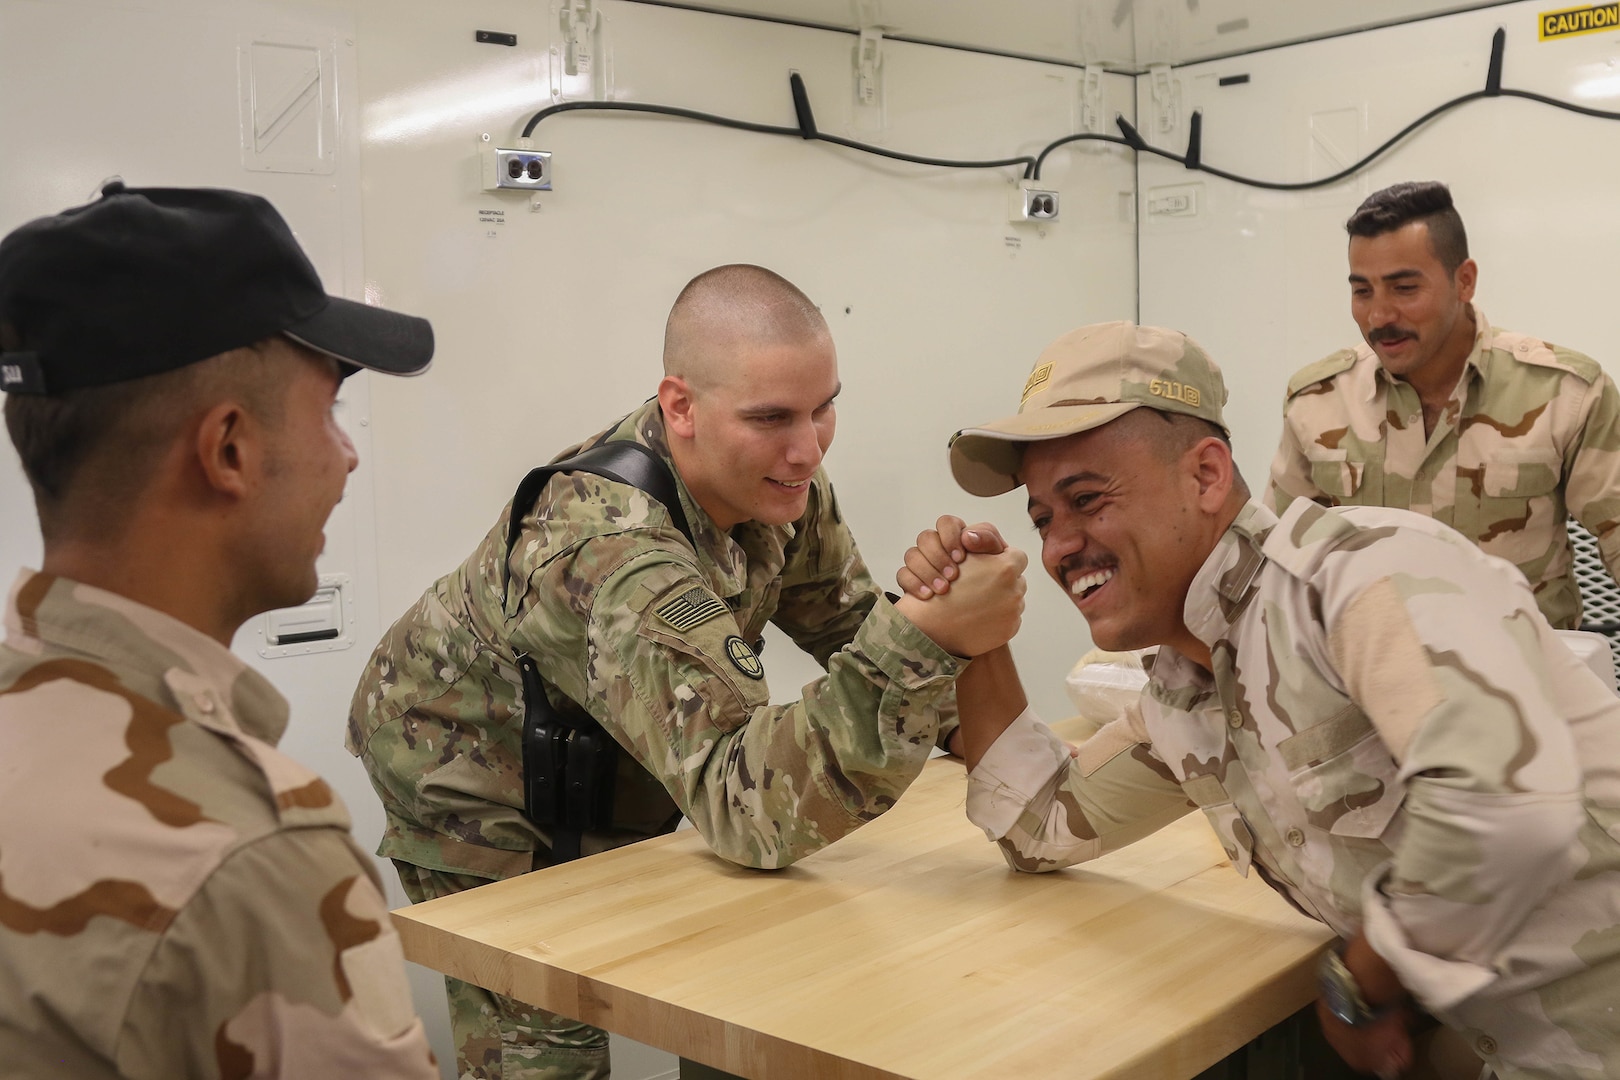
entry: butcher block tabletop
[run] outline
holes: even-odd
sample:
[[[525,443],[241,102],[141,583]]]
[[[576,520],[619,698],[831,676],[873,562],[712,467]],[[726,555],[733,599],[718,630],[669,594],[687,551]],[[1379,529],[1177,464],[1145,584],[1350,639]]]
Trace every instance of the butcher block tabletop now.
[[[1201,814],[1194,812],[1136,844],[1079,867],[1043,874],[1016,874],[964,814],[966,782],[960,760],[932,759],[895,808],[830,847],[784,870],[749,870],[720,860],[691,829],[394,912],[408,958],[442,972],[740,1076],[779,1078],[975,1077],[1190,1078],[1313,999],[1315,960],[1331,934],[1294,911],[1255,877],[1245,880],[1233,871]]]

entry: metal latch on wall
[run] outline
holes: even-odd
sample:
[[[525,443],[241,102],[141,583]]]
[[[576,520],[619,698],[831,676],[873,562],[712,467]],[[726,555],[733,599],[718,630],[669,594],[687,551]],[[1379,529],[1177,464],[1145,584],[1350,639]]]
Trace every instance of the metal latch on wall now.
[[[276,609],[266,613],[258,627],[258,653],[267,658],[304,655],[347,649],[353,645],[355,616],[351,582],[347,574],[320,574],[316,593],[305,603],[293,608]]]
[[[594,6],[594,0],[566,0],[560,11],[560,20],[564,43],[564,73],[571,76],[590,73],[592,66],[592,39],[597,27],[599,15]]]
[[[858,105],[873,106],[881,104],[882,47],[883,31],[877,27],[863,27],[860,32],[856,57],[856,97]]]
[[[1157,129],[1161,134],[1172,131],[1179,125],[1180,85],[1172,76],[1172,68],[1166,64],[1156,64],[1149,67],[1150,92],[1154,107]]]
[[[1102,105],[1102,69],[1097,66],[1086,66],[1081,68],[1079,87],[1080,102],[1079,125],[1081,131],[1099,133],[1103,131],[1105,122]]]

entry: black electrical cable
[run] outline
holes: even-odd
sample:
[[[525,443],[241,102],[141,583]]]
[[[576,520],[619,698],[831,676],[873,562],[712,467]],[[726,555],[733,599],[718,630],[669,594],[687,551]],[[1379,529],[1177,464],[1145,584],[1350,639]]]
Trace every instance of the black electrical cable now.
[[[602,111],[626,111],[659,114],[703,121],[741,130],[777,135],[802,136],[799,128],[762,124],[722,117],[677,107],[629,102],[603,101],[579,101],[558,104],[539,111],[528,122],[522,130],[522,137],[528,138],[540,121],[554,114],[579,110]]]
[[[1308,181],[1278,182],[1245,177],[1204,163],[1202,156],[1201,111],[1192,113],[1187,153],[1179,154],[1150,145],[1122,115],[1115,118],[1123,136],[1087,133],[1065,136],[1046,145],[1037,156],[1024,155],[994,160],[970,161],[933,158],[903,153],[819,132],[816,126],[801,77],[796,72],[789,76],[798,127],[754,123],[677,107],[631,102],[595,101],[565,102],[535,112],[521,131],[527,139],[541,121],[555,114],[578,110],[638,112],[678,117],[751,132],[821,141],[903,162],[940,167],[980,169],[1024,165],[1024,178],[1038,180],[1045,160],[1055,149],[1079,141],[1098,141],[1149,154],[1243,185],[1267,190],[1300,191],[1333,185],[1359,172],[1423,125],[1452,109],[1488,97],[1517,97],[1594,118],[1620,120],[1620,113],[1577,105],[1528,91],[1502,88],[1501,79],[1506,30],[1499,28],[1494,35],[1485,89],[1459,96],[1432,109],[1409,124],[1357,162],[1333,174]]]
[[[808,128],[759,124],[676,107],[629,102],[583,101],[558,104],[538,111],[523,128],[522,135],[526,139],[541,121],[554,114],[578,110],[639,112],[680,117],[758,133],[796,137],[811,141],[822,141],[887,158],[916,164],[955,168],[995,168],[1020,165],[1025,167],[1026,176],[1035,159],[1027,155],[987,161],[967,161],[933,158],[907,154],[818,132],[812,122]]]
[[[1190,170],[1203,172],[1247,186],[1268,190],[1299,191],[1332,185],[1362,170],[1417,129],[1447,111],[1483,98],[1496,97],[1517,97],[1584,115],[1605,119],[1620,120],[1620,113],[1577,105],[1532,92],[1501,88],[1501,76],[1506,32],[1499,27],[1494,36],[1485,89],[1463,95],[1437,106],[1407,125],[1359,161],[1331,175],[1301,182],[1275,182],[1246,177],[1211,166],[1202,161],[1201,134],[1201,112],[1192,113],[1188,154],[1180,155],[1149,145],[1122,116],[1115,119],[1125,138],[1090,135],[1070,136],[1053,142],[1041,151],[1027,177],[1038,180],[1041,166],[1051,151],[1070,142],[1089,138],[1115,142],[1183,165]]]
[[[1331,185],[1357,173],[1386,152],[1412,132],[1440,114],[1466,103],[1489,96],[1486,91],[1476,91],[1436,107],[1409,124],[1362,159],[1336,173],[1310,181],[1290,182],[1264,181],[1235,174],[1198,161],[1189,165],[1186,157],[1140,142],[1133,147],[1140,152],[1151,154],[1186,166],[1191,170],[1205,172],[1243,185],[1267,190],[1298,191]],[[1501,96],[1517,95],[1517,91],[1503,90]],[[1123,126],[1127,123],[1120,117],[1117,122]],[[1117,140],[1131,146],[1130,140]],[[1038,170],[1033,178],[1039,179]]]

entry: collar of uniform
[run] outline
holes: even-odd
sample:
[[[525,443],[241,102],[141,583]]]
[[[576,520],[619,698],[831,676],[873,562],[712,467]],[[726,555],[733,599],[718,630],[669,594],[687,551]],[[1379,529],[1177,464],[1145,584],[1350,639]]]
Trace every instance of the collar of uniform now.
[[[1474,319],[1475,333],[1471,350],[1466,358],[1459,385],[1466,383],[1471,372],[1484,375],[1484,356],[1491,346],[1495,334],[1484,314],[1477,305],[1470,303],[1469,307]],[[1369,382],[1365,400],[1372,401],[1381,386],[1390,386],[1394,381],[1383,368],[1372,348],[1363,341],[1358,351],[1358,362],[1365,362],[1370,359],[1374,378]]]
[[[269,682],[229,650],[196,629],[164,613],[105,590],[23,568],[14,583],[5,608],[6,644],[26,654],[40,655],[46,646],[67,650],[133,673],[148,673],[174,696],[173,707],[211,728],[237,728],[271,745],[279,741],[288,721],[288,704]],[[162,693],[157,683],[142,690],[153,695]],[[186,691],[176,690],[175,671]]]
[[[1482,310],[1476,304],[1469,304],[1474,317],[1476,334],[1473,347],[1465,362],[1465,372],[1470,368],[1484,376],[1487,354],[1493,346],[1497,331],[1491,326]]]
[[[1275,514],[1259,502],[1251,500],[1246,503],[1210,554],[1189,587],[1184,609],[1184,620],[1190,632],[1205,645],[1213,648],[1216,642],[1227,635],[1234,620],[1239,616],[1253,594],[1256,579],[1266,560],[1261,547],[1278,520]]]
[[[744,591],[748,581],[749,551],[729,534],[721,530],[696,502],[673,462],[658,401],[654,397],[628,418],[634,427],[637,440],[656,452],[668,464],[676,480],[680,500],[693,534],[693,541],[699,555],[699,568],[711,590],[719,597],[733,597]],[[796,532],[793,525],[767,526],[756,523],[743,523],[751,534],[763,531],[766,536],[753,536],[749,547],[760,547],[759,540],[765,541],[764,546],[784,549]]]

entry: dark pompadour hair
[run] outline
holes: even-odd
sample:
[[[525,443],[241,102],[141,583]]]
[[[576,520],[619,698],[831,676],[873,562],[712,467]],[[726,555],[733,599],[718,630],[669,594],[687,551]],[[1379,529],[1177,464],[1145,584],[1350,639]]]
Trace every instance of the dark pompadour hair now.
[[[1412,222],[1423,222],[1427,225],[1433,251],[1450,275],[1469,257],[1465,228],[1446,185],[1435,181],[1397,183],[1367,197],[1346,222],[1346,230],[1351,237],[1375,237],[1398,229]]]

